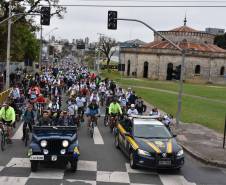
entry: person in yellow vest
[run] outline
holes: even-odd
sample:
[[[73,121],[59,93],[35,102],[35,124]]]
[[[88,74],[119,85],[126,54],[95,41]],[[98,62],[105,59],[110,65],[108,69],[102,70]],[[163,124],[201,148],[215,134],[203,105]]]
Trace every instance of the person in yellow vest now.
[[[0,121],[1,121],[7,125],[9,137],[8,135],[8,141],[6,141],[10,144],[12,144],[12,139],[11,141],[12,134],[13,124],[15,121],[16,116],[14,108],[10,106],[9,105],[7,102],[5,102],[0,110]]]

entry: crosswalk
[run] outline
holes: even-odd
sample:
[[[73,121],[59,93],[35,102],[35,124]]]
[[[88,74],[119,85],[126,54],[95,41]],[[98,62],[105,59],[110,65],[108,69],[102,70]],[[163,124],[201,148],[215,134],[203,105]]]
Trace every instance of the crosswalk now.
[[[103,183],[107,184],[109,183],[131,185],[197,185],[194,183],[189,182],[181,175],[169,175],[154,173],[147,170],[134,170],[130,168],[128,163],[125,163],[126,167],[126,171],[98,171],[98,161],[90,161],[80,160],[78,164],[78,171],[75,173],[68,172],[67,170],[59,168],[42,168],[37,172],[34,173],[27,169],[30,168],[30,163],[28,158],[12,158],[9,162],[5,167],[0,167],[0,185],[27,185],[28,180],[30,182],[35,181],[38,179],[46,182],[47,185],[49,180],[55,180],[61,182],[61,185],[67,184],[67,182],[81,182],[92,185],[94,184],[97,185]]]

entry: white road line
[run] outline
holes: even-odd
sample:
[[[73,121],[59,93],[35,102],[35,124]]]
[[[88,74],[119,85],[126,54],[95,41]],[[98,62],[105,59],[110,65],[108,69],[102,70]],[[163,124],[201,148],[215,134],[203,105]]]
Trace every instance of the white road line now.
[[[163,184],[164,185],[196,185],[196,183],[192,183],[187,181],[183,176],[177,175],[159,175],[160,178]]]
[[[103,182],[107,182],[111,183],[109,182],[120,183],[130,183],[130,181],[129,176],[127,172],[120,172],[116,171],[112,172],[104,171],[97,171],[97,181]]]
[[[0,176],[0,184],[3,185],[25,185],[28,179],[29,178],[23,177],[12,177],[4,176]]]
[[[16,132],[12,138],[13,139],[21,139],[23,134],[23,123],[21,123],[21,124]]]
[[[94,144],[101,145],[105,144],[104,143],[103,139],[98,128],[99,127],[94,127],[94,134],[93,138],[94,140]]]

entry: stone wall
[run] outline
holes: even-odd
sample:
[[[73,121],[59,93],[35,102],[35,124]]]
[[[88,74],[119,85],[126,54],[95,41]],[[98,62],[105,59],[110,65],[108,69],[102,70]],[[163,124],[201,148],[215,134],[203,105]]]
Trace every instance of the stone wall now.
[[[153,79],[166,80],[167,72],[167,65],[172,62],[174,69],[181,64],[182,60],[181,54],[176,51],[167,54],[165,51],[161,54],[161,51],[146,53],[141,53],[137,49],[135,53],[131,53],[123,52],[120,54],[121,62],[125,64],[125,70],[124,75],[126,75],[128,66],[128,60],[130,60],[130,76],[133,77],[132,72],[136,72],[136,77],[142,78],[144,70],[144,62],[148,62],[148,78]],[[184,79],[188,81],[201,82],[225,83],[224,75],[220,75],[221,67],[225,66],[225,75],[226,73],[226,58],[222,55],[218,55],[218,57],[210,57],[206,54],[199,55],[198,53],[194,54],[190,53],[190,54],[186,55],[185,62],[185,74]],[[197,65],[200,65],[200,74],[195,74],[195,69]],[[217,55],[216,53],[213,55]]]

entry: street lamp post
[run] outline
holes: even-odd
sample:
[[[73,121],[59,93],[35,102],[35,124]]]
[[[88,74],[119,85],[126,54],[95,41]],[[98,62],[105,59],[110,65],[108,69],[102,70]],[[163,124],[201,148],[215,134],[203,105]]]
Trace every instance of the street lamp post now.
[[[11,10],[12,6],[11,0],[9,2],[9,11],[8,15],[9,13],[8,18],[9,16],[8,23],[8,31],[7,46],[7,54],[6,69],[6,88],[7,90],[10,86],[10,77],[9,79],[10,75],[10,56],[11,40],[11,12],[12,14]]]
[[[181,111],[182,99],[183,87],[183,83],[184,73],[185,63],[186,49],[181,48],[181,47],[172,41],[161,34],[153,28],[144,22],[136,19],[131,19],[117,18],[113,18],[117,20],[128,21],[138,22],[146,26],[147,27],[160,37],[168,42],[180,51],[182,55],[181,70],[179,86],[178,99],[178,108],[176,116],[176,122],[177,126],[179,126]]]

